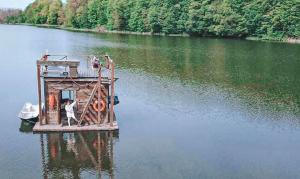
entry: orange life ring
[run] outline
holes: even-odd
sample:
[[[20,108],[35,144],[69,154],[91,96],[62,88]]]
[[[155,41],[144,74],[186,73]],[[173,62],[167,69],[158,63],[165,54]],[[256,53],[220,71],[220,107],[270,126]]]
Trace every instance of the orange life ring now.
[[[100,102],[100,110],[102,113],[105,109],[106,105],[104,101],[102,99]],[[97,113],[98,111],[98,100],[96,100],[93,104],[93,108]]]
[[[49,106],[51,110],[53,110],[55,106],[55,96],[51,94],[50,96],[49,94]]]

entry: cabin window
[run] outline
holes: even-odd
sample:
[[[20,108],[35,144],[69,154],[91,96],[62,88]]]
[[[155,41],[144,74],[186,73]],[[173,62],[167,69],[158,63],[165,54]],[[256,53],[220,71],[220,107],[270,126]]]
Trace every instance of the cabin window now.
[[[74,91],[70,90],[63,90],[62,93],[62,101],[70,100],[74,101]]]

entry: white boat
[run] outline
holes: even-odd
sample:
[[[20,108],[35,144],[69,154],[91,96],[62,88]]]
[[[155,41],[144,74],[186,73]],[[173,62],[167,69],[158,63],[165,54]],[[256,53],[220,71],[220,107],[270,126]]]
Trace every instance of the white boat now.
[[[28,122],[34,123],[38,121],[37,120],[39,113],[39,109],[38,105],[34,105],[30,103],[25,103],[25,104],[20,112],[18,116],[19,118]]]

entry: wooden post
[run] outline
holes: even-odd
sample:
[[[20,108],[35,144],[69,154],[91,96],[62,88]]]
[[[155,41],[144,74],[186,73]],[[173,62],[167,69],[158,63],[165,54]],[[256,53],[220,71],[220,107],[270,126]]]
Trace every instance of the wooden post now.
[[[114,179],[114,169],[113,154],[113,144],[114,146],[113,141],[113,131],[109,131],[109,145],[110,145],[109,149],[109,153],[110,167],[110,178],[113,179]]]
[[[98,132],[97,135],[98,141],[97,145],[98,159],[98,165],[99,169],[98,170],[99,174],[99,178],[101,178],[101,171],[102,167],[101,158],[101,139],[100,132]]]
[[[99,65],[99,69],[98,74],[99,72],[98,79],[98,84],[99,82],[98,91],[98,125],[100,125],[101,119],[101,102],[100,104],[101,100],[101,65]]]
[[[105,60],[105,66],[108,70],[110,67],[110,59],[108,55],[106,55],[104,56]]]
[[[48,178],[46,167],[45,152],[44,138],[43,134],[40,134],[41,151],[42,165],[43,171],[42,169],[43,173],[43,178],[46,179]]]
[[[42,104],[41,93],[41,82],[40,69],[40,65],[37,65],[37,72],[38,88],[38,95],[39,111],[39,124],[42,125],[42,117],[43,119],[42,110],[42,106],[41,102]]]
[[[57,105],[57,107],[56,108],[58,112],[57,115],[57,120],[58,124],[61,124],[61,111],[60,113],[61,109],[61,91],[59,90],[55,96],[56,96],[57,100],[56,99]],[[71,99],[70,97],[69,99]]]
[[[44,90],[45,103],[44,108],[45,108],[44,111],[42,111],[43,116],[44,120],[44,124],[47,124],[48,123],[48,119],[47,116],[48,112],[49,104],[47,104],[48,102],[47,97],[48,99],[48,84],[45,80],[43,84]]]
[[[114,67],[114,64],[111,60],[111,66],[110,64],[111,68],[111,89],[110,104],[110,126],[113,127],[114,113],[114,75],[115,71]]]

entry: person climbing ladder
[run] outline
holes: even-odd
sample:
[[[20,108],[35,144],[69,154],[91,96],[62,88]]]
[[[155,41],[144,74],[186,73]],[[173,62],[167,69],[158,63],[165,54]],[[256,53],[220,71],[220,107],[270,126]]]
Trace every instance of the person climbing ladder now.
[[[70,121],[72,117],[76,122],[78,122],[78,121],[75,116],[73,107],[76,105],[77,101],[74,101],[72,104],[70,100],[68,100],[66,105],[65,106],[66,113],[68,120],[68,125],[71,126]]]

